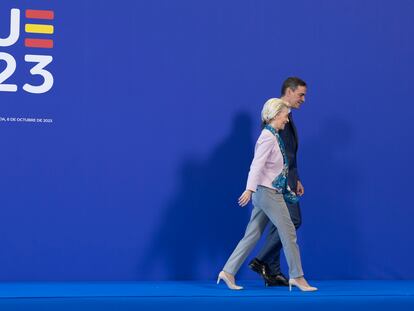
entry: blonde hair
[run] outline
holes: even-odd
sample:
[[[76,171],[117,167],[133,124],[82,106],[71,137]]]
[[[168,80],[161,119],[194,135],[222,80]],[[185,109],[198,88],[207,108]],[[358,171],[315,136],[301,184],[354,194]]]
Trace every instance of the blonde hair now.
[[[288,109],[290,113],[290,107],[289,109],[288,103],[278,98],[269,98],[264,105],[261,113],[262,123],[264,125],[268,124],[271,120],[275,118],[284,108]]]

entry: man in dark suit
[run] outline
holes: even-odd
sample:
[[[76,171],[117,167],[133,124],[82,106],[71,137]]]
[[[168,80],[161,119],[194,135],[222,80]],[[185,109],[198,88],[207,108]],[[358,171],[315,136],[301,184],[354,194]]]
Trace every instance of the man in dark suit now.
[[[264,246],[257,257],[252,260],[249,264],[250,268],[261,275],[265,281],[266,286],[288,286],[288,281],[282,273],[280,269],[280,253],[282,246],[276,226],[272,225],[268,236]],[[297,167],[297,161],[296,156],[298,148],[298,137],[296,128],[292,116],[292,112],[289,115],[289,123],[279,133],[284,143],[289,165],[288,180],[288,184],[291,190],[299,196],[304,195],[304,188],[300,180]],[[306,83],[298,77],[290,77],[283,82],[281,93],[281,99],[287,102],[292,109],[299,109],[302,103],[304,103],[307,89]],[[299,203],[294,204],[287,204],[291,219],[297,230],[301,226],[301,215]]]

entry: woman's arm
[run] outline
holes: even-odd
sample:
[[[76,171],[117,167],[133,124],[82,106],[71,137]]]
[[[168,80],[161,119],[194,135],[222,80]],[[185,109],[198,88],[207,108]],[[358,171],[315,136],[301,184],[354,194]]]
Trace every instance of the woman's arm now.
[[[251,190],[249,191],[255,192],[259,183],[260,174],[263,169],[268,158],[276,142],[276,138],[269,132],[260,136],[257,143],[255,152],[254,157],[251,164],[247,182],[246,190]]]

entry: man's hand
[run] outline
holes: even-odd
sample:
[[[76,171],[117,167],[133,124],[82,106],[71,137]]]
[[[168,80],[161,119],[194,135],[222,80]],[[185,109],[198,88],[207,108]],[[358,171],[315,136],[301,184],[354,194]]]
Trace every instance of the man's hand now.
[[[304,188],[301,182],[298,179],[297,183],[297,187],[296,191],[297,189],[296,193],[299,197],[300,196],[304,195]]]
[[[246,206],[250,200],[251,199],[252,191],[248,190],[245,190],[239,198],[238,200],[238,204],[242,207]]]

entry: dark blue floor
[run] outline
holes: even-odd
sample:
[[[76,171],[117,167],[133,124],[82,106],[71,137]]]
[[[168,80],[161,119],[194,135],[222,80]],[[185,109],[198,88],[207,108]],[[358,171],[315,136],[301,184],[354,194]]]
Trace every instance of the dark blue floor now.
[[[224,284],[218,286],[212,282],[120,282],[44,283],[0,283],[0,310],[118,310],[218,310],[250,310],[258,308],[284,308],[282,310],[349,310],[353,311],[362,310],[414,310],[414,281],[315,281],[311,284],[320,287],[319,291],[311,293],[301,292],[296,289],[290,293],[286,287],[265,288],[261,282],[255,281],[238,282],[246,288],[241,291],[229,291]]]

